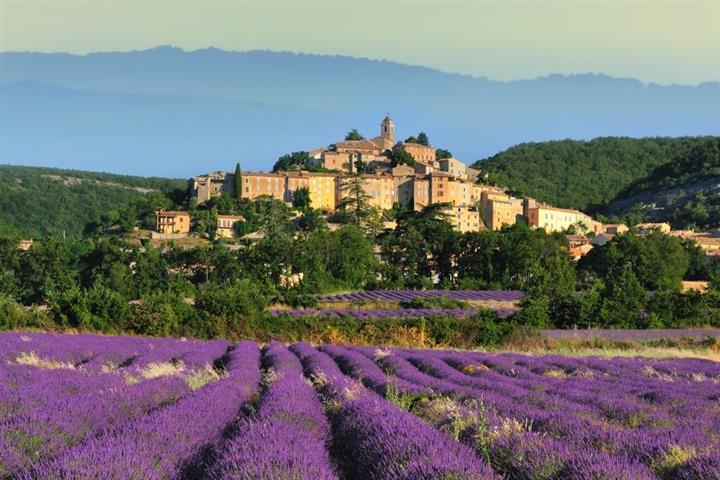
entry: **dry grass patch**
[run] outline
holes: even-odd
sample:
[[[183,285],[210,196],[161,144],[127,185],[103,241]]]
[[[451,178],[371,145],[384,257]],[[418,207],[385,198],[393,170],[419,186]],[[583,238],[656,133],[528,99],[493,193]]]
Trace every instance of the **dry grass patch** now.
[[[167,362],[154,362],[149,364],[141,370],[141,376],[145,379],[152,379],[167,376],[176,375],[182,373],[185,369],[185,364],[181,361],[169,361]]]
[[[223,375],[210,365],[206,364],[203,368],[193,373],[186,378],[188,385],[192,391],[198,390],[204,386],[223,377]]]
[[[36,352],[32,351],[30,352],[21,352],[14,360],[16,364],[23,365],[28,365],[46,369],[75,369],[75,367],[72,363],[57,361],[59,360],[45,359],[38,356]]]

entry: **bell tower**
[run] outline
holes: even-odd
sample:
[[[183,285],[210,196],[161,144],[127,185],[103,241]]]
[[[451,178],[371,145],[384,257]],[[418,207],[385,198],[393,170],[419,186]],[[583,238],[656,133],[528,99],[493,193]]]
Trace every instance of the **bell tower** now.
[[[381,123],[381,138],[391,145],[395,144],[395,125],[392,119],[387,115]]]

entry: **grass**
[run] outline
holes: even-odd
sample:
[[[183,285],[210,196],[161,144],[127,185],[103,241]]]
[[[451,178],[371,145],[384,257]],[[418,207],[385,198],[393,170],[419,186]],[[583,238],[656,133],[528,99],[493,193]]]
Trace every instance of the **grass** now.
[[[684,339],[674,340],[656,340],[643,342],[635,341],[610,341],[596,338],[583,340],[572,339],[550,340],[536,332],[524,331],[511,336],[501,345],[487,351],[538,354],[553,354],[573,356],[624,357],[671,358],[700,358],[720,362],[720,339],[708,338],[701,340]]]

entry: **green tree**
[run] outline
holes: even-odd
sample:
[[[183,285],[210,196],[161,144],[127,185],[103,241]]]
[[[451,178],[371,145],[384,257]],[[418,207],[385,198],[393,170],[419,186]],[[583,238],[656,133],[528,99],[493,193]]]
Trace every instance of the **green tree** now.
[[[458,279],[461,285],[466,285],[475,288],[486,288],[491,289],[500,287],[495,270],[495,254],[499,241],[499,233],[492,231],[484,231],[480,232],[468,232],[460,236],[456,264]]]
[[[392,167],[403,165],[414,166],[416,162],[414,158],[411,154],[404,150],[399,148],[393,150],[390,158]]]
[[[351,141],[364,140],[365,138],[364,136],[359,133],[357,129],[353,129],[347,133],[345,137],[345,141]]]
[[[330,232],[326,261],[327,271],[336,279],[338,283],[348,288],[355,289],[361,288],[373,277],[378,265],[374,255],[374,244],[365,234],[362,230],[354,226],[344,226],[334,232]]]
[[[304,211],[305,209],[309,208],[311,203],[310,192],[307,187],[300,187],[293,193],[292,206]]]
[[[251,331],[254,323],[258,322],[267,306],[267,302],[263,293],[256,285],[248,280],[239,280],[225,286],[209,285],[199,292],[195,300],[195,308],[199,315],[194,329],[207,338],[220,337],[237,339]]]
[[[302,170],[308,168],[309,156],[307,151],[297,151],[289,154],[286,154],[278,158],[277,162],[273,165],[273,172],[293,170]]]
[[[313,232],[327,230],[327,222],[324,215],[318,209],[306,208],[298,221],[298,228],[304,231]]]
[[[602,326],[606,328],[637,328],[641,320],[641,316],[646,300],[646,292],[634,273],[631,264],[615,266],[606,280],[606,286],[600,310],[600,317],[602,321]]]
[[[88,289],[83,289],[76,286],[65,290],[56,295],[52,300],[51,313],[57,323],[61,325],[80,329],[107,332],[121,332],[122,325],[126,324],[130,313],[130,307],[127,300],[117,293],[97,282]]]
[[[72,253],[70,240],[66,243],[61,239],[51,237],[44,241],[35,243],[32,248],[22,254],[20,262],[20,277],[21,281],[20,290],[21,301],[25,304],[42,304],[53,295],[70,288],[76,285],[78,255]]]
[[[579,263],[580,270],[592,273],[600,278],[607,278],[620,265],[629,265],[636,277],[647,290],[678,289],[682,279],[688,269],[690,260],[687,252],[678,238],[668,236],[658,232],[652,232],[648,235],[640,236],[629,233],[615,236],[611,242],[595,248],[582,258]]]
[[[398,273],[407,286],[419,286],[437,274],[440,283],[444,282],[449,285],[453,282],[453,262],[459,248],[457,234],[448,220],[446,211],[448,204],[432,204],[424,207],[420,212],[408,212],[399,216],[395,230],[385,235],[381,244],[383,257],[389,264],[401,269]]]
[[[193,336],[203,335],[203,331],[194,331],[191,327],[198,324],[196,310],[183,299],[173,292],[158,290],[144,295],[132,308],[132,314],[128,321],[125,329],[139,334],[164,337],[173,336],[179,336],[189,334]]]
[[[417,143],[418,143],[425,146],[429,146],[429,140],[427,134],[424,132],[420,132],[417,137]]]
[[[439,147],[436,151],[436,160],[440,160],[453,157],[452,153],[448,150],[440,148]]]
[[[347,177],[342,185],[343,197],[337,206],[340,215],[335,215],[337,219],[360,228],[368,234],[375,236],[380,229],[382,224],[377,209],[370,204],[371,197],[365,190],[363,177],[359,174]]]
[[[242,175],[240,163],[236,163],[234,178],[234,189],[235,197],[236,201],[240,201],[242,197]]]
[[[0,238],[0,295],[4,295],[16,299],[19,297],[20,279],[17,277],[20,270],[20,250],[18,249],[16,241],[8,238]]]

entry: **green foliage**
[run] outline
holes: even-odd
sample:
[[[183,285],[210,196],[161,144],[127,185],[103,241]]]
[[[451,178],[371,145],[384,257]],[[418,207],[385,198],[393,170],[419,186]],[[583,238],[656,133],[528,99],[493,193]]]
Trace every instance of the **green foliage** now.
[[[126,299],[119,294],[100,284],[95,284],[87,290],[75,287],[63,291],[52,299],[51,315],[56,323],[60,325],[85,330],[106,331],[121,330],[117,328],[126,324],[130,315],[130,307]]]
[[[357,129],[353,129],[347,133],[344,139],[346,141],[351,141],[364,140],[365,138],[364,136],[359,133]]]
[[[174,292],[158,290],[142,296],[137,303],[133,306],[132,313],[125,327],[129,331],[145,335],[158,336],[180,336],[184,335],[203,336],[206,332],[197,328],[198,320],[197,310],[190,305]]]
[[[365,190],[362,175],[359,174],[348,177],[343,184],[343,198],[337,205],[338,212],[336,212],[335,219],[338,223],[346,223],[361,229],[368,234],[374,237],[380,229],[382,224],[380,219],[378,210],[370,204],[370,196]]]
[[[436,160],[440,160],[453,157],[452,153],[448,150],[440,148],[439,147],[436,151]]]
[[[261,230],[267,227],[270,222],[279,221],[284,225],[289,220],[291,213],[290,209],[285,203],[270,196],[264,195],[253,200],[243,199],[236,204],[236,211],[245,218],[245,222],[239,222],[237,229],[240,236]]]
[[[399,165],[403,165],[414,166],[416,162],[414,158],[411,154],[404,150],[400,148],[395,148],[390,155],[391,164],[394,168]]]
[[[413,143],[422,145],[426,146],[430,146],[429,141],[427,134],[425,132],[421,132],[416,136],[412,136],[408,137],[405,141],[405,143]]]
[[[234,181],[234,188],[235,198],[238,202],[241,198],[242,194],[242,173],[239,161],[236,165],[233,179]]]
[[[641,182],[661,165],[670,165],[686,157],[693,148],[717,141],[716,137],[652,138],[634,139],[622,137],[608,137],[585,141],[568,140],[521,144],[471,165],[489,173],[492,180],[501,184],[520,189],[527,195],[554,205],[585,210],[593,206],[600,206],[609,202],[634,184],[641,189]],[[678,166],[686,175],[692,171],[688,165]]]
[[[293,194],[292,205],[296,208],[304,210],[310,207],[310,202],[311,202],[309,189],[306,187],[301,187],[296,190]]]
[[[305,273],[300,287],[309,292],[330,291],[340,289],[354,289],[363,288],[365,284],[371,280],[377,270],[377,262],[374,256],[374,245],[358,227],[344,226],[333,232],[325,230],[313,232],[306,237],[299,246],[300,253],[296,269]]]
[[[57,238],[50,238],[44,241],[35,243],[31,249],[21,255],[19,270],[21,280],[20,291],[20,297],[24,304],[40,304],[45,302],[55,293],[66,289],[76,284],[77,274],[76,265],[78,254],[71,248],[73,244],[64,242]],[[75,244],[78,248],[85,248],[84,245]]]
[[[633,328],[638,325],[646,300],[646,292],[629,265],[622,265],[611,271],[606,281],[606,290],[603,295],[599,313],[602,324],[605,328]]]
[[[308,152],[304,151],[299,151],[286,154],[278,158],[277,162],[273,166],[272,172],[305,169],[308,165],[309,159]]]
[[[677,289],[685,275],[690,264],[690,259],[680,239],[668,236],[658,232],[652,232],[641,237],[630,233],[618,235],[605,245],[597,247],[592,250],[580,260],[579,267],[581,271],[592,273],[599,278],[608,278],[615,272],[622,270],[624,266],[628,266],[642,286],[648,290]]]
[[[319,231],[327,229],[327,221],[321,211],[312,208],[308,208],[303,211],[302,216],[298,220],[298,228],[303,231],[312,232]]]
[[[101,217],[116,209],[144,196],[148,189],[169,193],[175,189],[186,189],[186,180],[181,180],[137,177],[70,170],[0,165],[0,183],[5,187],[0,200],[0,209],[2,216],[0,223],[0,236],[38,238],[54,234],[80,235],[87,224],[100,221]]]
[[[445,211],[448,204],[432,204],[424,207],[420,212],[409,211],[398,214],[397,225],[394,231],[384,233],[381,242],[381,255],[388,268],[385,275],[388,282],[408,288],[421,288],[424,284],[424,279],[431,278],[435,274],[439,276],[440,281],[450,285],[453,280],[453,259],[457,253],[459,235],[453,228]]]
[[[419,347],[442,346],[452,346],[458,348],[473,348],[496,345],[508,336],[514,329],[513,323],[506,319],[499,319],[495,313],[489,310],[480,312],[473,317],[464,318],[437,316],[418,318],[414,317],[373,319],[343,318],[318,316],[296,317],[286,314],[274,316],[264,315],[257,324],[246,327],[254,329],[246,331],[247,335],[262,341],[276,340],[289,342],[296,341],[306,341],[315,343],[342,342],[370,345],[394,345]]]
[[[52,328],[53,324],[49,317],[44,312],[34,309],[27,309],[18,303],[11,297],[6,295],[0,294],[0,330],[12,330],[33,328],[48,329]]]
[[[475,336],[475,345],[488,347],[500,345],[508,336],[512,334],[515,329],[515,325],[511,320],[499,319],[495,313],[489,310],[482,310],[470,318],[476,323],[478,330]]]
[[[247,325],[258,321],[267,305],[265,297],[257,285],[247,280],[237,280],[225,286],[216,286],[200,290],[195,300],[195,308],[199,317],[198,323],[195,328],[195,332],[200,332],[207,337],[213,337],[238,338]]]

